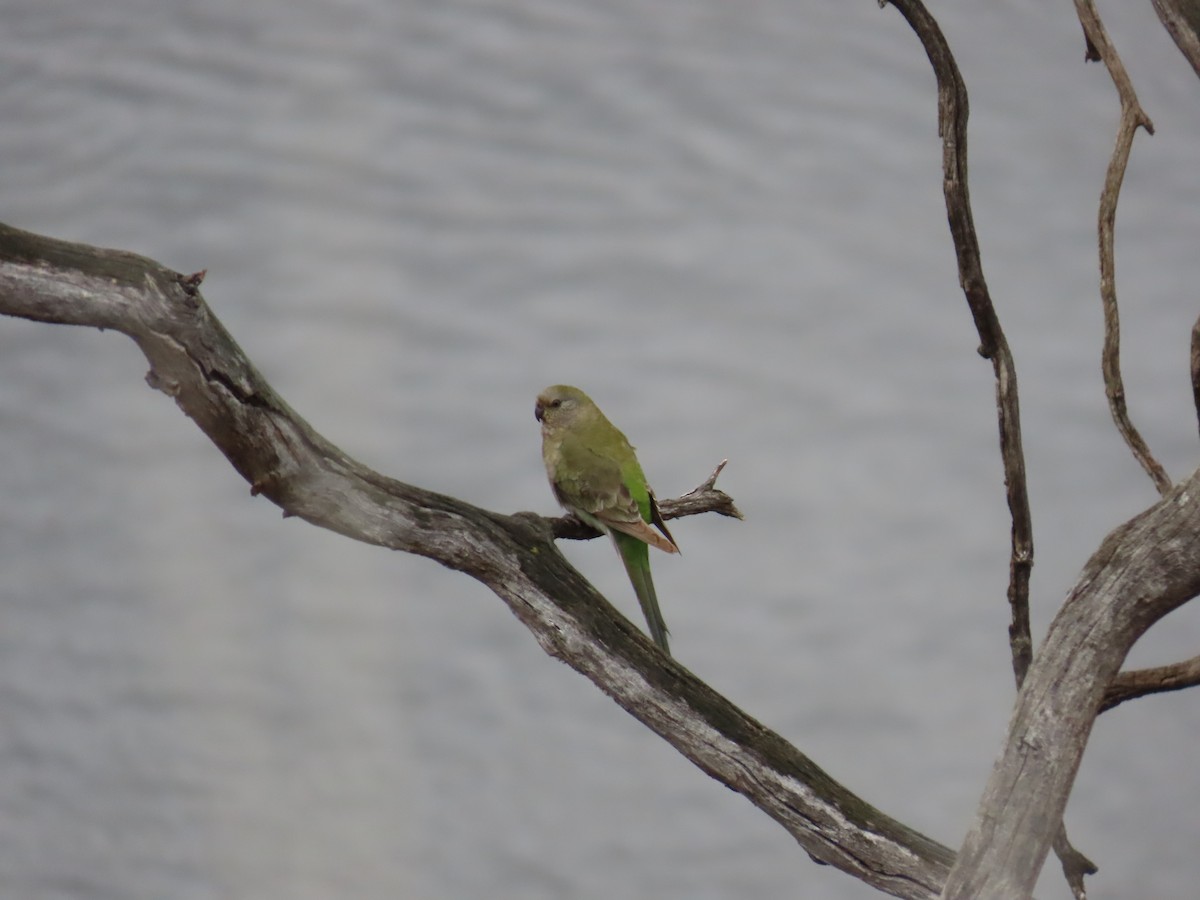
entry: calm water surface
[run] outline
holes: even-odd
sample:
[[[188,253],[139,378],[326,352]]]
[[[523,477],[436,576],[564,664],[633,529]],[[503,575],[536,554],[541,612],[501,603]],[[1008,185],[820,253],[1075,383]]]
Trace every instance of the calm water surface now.
[[[656,577],[680,659],[884,811],[957,846],[1002,738],[1012,696],[1005,638],[1007,529],[990,382],[959,290],[942,205],[932,77],[915,39],[896,13],[871,3],[525,0],[230,2],[10,0],[0,3],[0,220],[47,234],[141,252],[184,272],[208,268],[207,300],[287,400],[333,441],[382,472],[498,510],[554,509],[540,466],[532,399],[547,382],[581,383],[631,436],[660,495],[682,493],[728,456],[725,480],[748,520],[692,519],[675,526],[684,557],[656,560]],[[874,891],[811,861],[767,818],[696,770],[572,672],[547,658],[493,596],[463,576],[288,521],[247,486],[166,398],[144,387],[145,362],[122,336],[0,320],[0,881],[5,896],[40,898],[876,897]],[[1069,4],[995,3],[934,3],[972,89],[972,191],[988,276],[1018,360],[1038,548],[1034,591],[1039,633],[1101,536],[1155,497],[1110,427],[1100,382],[1094,210],[1118,112],[1105,72],[1088,65]],[[1145,3],[1108,20],[1159,134],[1138,138],[1120,211],[1119,258],[1129,399],[1148,440],[1177,477],[1197,463],[1185,353],[1196,308],[1200,89]],[[1194,698],[1175,696],[1132,703],[1100,721],[1067,820],[1077,843],[1102,865],[1096,896],[1192,897],[1200,872],[1191,820],[1200,792],[1193,751],[1200,722]],[[637,610],[611,549],[598,543],[564,550],[626,613]],[[1194,655],[1200,619],[1186,610],[1137,649],[1141,665]],[[1038,896],[1066,896],[1049,875]]]

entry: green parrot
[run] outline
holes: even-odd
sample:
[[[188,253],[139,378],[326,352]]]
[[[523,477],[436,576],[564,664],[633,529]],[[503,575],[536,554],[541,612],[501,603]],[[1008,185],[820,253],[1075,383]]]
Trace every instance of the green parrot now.
[[[541,422],[543,458],[552,491],[560,504],[596,530],[610,535],[627,571],[656,645],[669,654],[667,628],[661,613],[650,572],[649,549],[651,545],[670,554],[679,551],[660,514],[654,494],[649,487],[630,443],[583,391],[569,385],[554,385],[542,391],[535,404],[535,417]]]

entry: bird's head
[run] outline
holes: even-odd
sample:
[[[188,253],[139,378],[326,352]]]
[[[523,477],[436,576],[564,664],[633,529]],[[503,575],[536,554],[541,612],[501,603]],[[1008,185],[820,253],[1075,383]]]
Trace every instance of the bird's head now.
[[[569,424],[581,411],[594,407],[593,403],[585,393],[577,388],[567,385],[555,385],[545,389],[539,394],[535,406],[535,418],[542,423],[544,428],[553,428]]]

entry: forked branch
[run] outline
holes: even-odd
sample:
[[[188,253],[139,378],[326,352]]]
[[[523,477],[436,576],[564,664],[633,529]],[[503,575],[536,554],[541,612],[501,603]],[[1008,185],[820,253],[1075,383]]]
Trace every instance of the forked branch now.
[[[993,363],[999,437],[1007,500],[1012,522],[1011,530],[1008,599],[1010,606],[1009,636],[1016,684],[1020,686],[1033,654],[1029,618],[1029,579],[1035,556],[1022,439],[1016,367],[985,280],[969,194],[967,140],[969,105],[966,87],[943,32],[920,0],[890,0],[920,39],[934,71],[938,88],[938,129],[943,142],[943,188],[949,224],[958,265],[960,282],[980,339],[978,352]]]
[[[1100,284],[1105,330],[1102,354],[1102,370],[1105,390],[1114,423],[1136,459],[1150,477],[1161,496],[1170,489],[1171,481],[1130,419],[1120,365],[1120,327],[1116,287],[1114,237],[1117,205],[1135,134],[1139,127],[1154,134],[1153,124],[1140,105],[1130,79],[1094,7],[1092,0],[1075,0],[1075,7],[1087,41],[1087,57],[1103,61],[1119,95],[1121,112],[1114,149],[1107,169],[1099,206],[1098,229]]]
[[[980,353],[993,361],[1001,452],[1009,507],[1012,520],[1008,598],[1010,606],[1009,642],[1016,685],[1021,688],[1033,656],[1029,614],[1029,585],[1034,549],[1021,436],[1020,413],[1015,365],[985,281],[969,197],[967,140],[968,96],[961,74],[939,26],[919,1],[892,0],[922,41],[937,78],[939,101],[939,132],[942,138],[945,201],[959,268],[960,280],[980,338]],[[1077,897],[1083,897],[1083,877],[1096,871],[1095,865],[1071,845],[1060,822],[1052,842],[1068,882]]]

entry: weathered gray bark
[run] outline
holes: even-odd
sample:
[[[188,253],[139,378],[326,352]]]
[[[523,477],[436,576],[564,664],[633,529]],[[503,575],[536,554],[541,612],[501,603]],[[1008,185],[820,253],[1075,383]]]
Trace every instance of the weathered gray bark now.
[[[505,516],[387,478],[352,460],[309,427],[269,387],[207,308],[191,281],[141,257],[57,241],[0,226],[0,313],[36,320],[117,330],[132,337],[152,364],[147,382],[175,399],[253,487],[290,514],[364,542],[427,556],[480,580],[505,601],[547,652],[568,663],[712,777],[739,792],[786,828],[815,860],[830,863],[893,897],[937,898],[955,857],[951,851],[874,809],[830,778],[808,758],[657,650],[577,573],[554,548],[553,534],[578,534],[578,524],[526,514]],[[1012,722],[1007,747],[989,783],[985,800],[997,815],[972,832],[964,848],[978,877],[946,884],[947,897],[1027,897],[1059,820],[1095,715],[1129,647],[1148,626],[1200,590],[1200,477],[1198,472],[1150,509],[1113,532],[1088,564],[1028,672]],[[668,516],[732,508],[726,496],[712,488],[662,504]]]
[[[1121,120],[1100,203],[1098,225],[1102,304],[1106,323],[1102,363],[1104,385],[1116,427],[1165,500],[1111,535],[1093,558],[1055,621],[1025,681],[1021,685],[1004,755],[997,764],[944,890],[945,898],[1028,898],[1051,845],[1058,853],[1074,896],[1086,897],[1083,879],[1096,867],[1068,843],[1061,819],[1096,713],[1121,701],[1121,690],[1153,683],[1159,690],[1195,682],[1196,674],[1187,662],[1145,673],[1132,673],[1116,685],[1113,680],[1130,648],[1147,627],[1200,590],[1189,487],[1194,491],[1197,475],[1182,487],[1174,486],[1129,417],[1120,365],[1114,238],[1117,201],[1135,133],[1140,127],[1153,134],[1153,124],[1139,103],[1131,82],[1091,0],[1074,0],[1084,33],[1087,59],[1104,62],[1121,102]],[[1197,66],[1194,0],[1155,0],[1155,7],[1181,50]],[[1195,343],[1193,338],[1193,390],[1198,391]],[[924,10],[910,17],[919,34],[918,21]]]
[[[41,321],[114,329],[132,337],[150,362],[149,384],[172,397],[218,447],[253,489],[295,516],[355,539],[431,558],[482,581],[500,597],[547,651],[577,670],[706,773],[740,793],[782,825],[815,860],[833,865],[893,896],[926,900],[938,895],[954,855],[950,850],[876,810],[830,778],[801,752],[740,710],[655,647],[591,587],[557,551],[552,537],[579,532],[577,522],[545,519],[530,513],[506,516],[388,478],[357,463],[307,425],[267,384],[205,305],[197,290],[198,278],[185,278],[145,258],[40,237],[0,225],[0,313]],[[706,511],[734,512],[728,497],[711,486],[661,505],[667,517]]]
[[[1175,42],[1180,51],[1192,66],[1196,73],[1200,76],[1200,0],[1152,0],[1153,5],[1162,23]]]
[[[988,782],[981,805],[981,813],[965,841],[943,896],[960,900],[1010,900],[1030,895],[1058,823],[1104,694],[1132,645],[1149,626],[1200,592],[1200,470],[1171,490],[1162,500],[1109,535],[1092,558],[1055,619],[1028,672],[1011,721],[1006,747]]]

